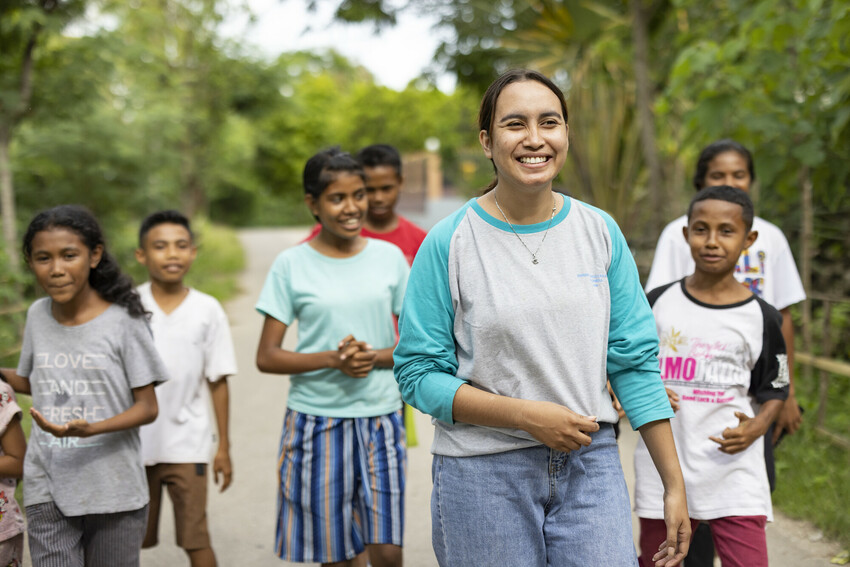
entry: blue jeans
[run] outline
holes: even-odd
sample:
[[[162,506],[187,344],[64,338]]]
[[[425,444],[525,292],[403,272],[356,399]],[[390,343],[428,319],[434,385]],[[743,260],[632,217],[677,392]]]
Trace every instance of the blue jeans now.
[[[433,490],[431,502],[432,520],[432,541],[439,564],[444,567],[504,566],[508,567],[581,566],[637,567],[637,557],[633,543],[629,500],[612,426],[602,423],[600,430],[592,435],[591,445],[569,453],[565,453],[540,446],[484,456],[454,457],[435,455],[432,467]]]

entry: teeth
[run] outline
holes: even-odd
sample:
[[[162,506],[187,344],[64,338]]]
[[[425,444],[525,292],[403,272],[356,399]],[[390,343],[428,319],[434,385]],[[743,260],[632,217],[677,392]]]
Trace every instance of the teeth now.
[[[522,157],[518,160],[522,163],[531,164],[536,164],[545,162],[549,158],[543,157]]]

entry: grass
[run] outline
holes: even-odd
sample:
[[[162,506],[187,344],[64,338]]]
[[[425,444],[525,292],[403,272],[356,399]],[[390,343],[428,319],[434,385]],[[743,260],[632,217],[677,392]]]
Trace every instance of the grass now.
[[[815,430],[818,386],[816,372],[814,380],[806,381],[799,369],[795,377],[798,399],[806,410],[803,427],[794,435],[786,437],[776,451],[777,479],[777,488],[773,496],[774,504],[787,515],[812,522],[829,538],[839,542],[845,549],[850,547],[850,455],[850,451],[837,445]],[[825,426],[829,430],[846,437],[849,430],[847,423],[850,416],[850,378],[833,376],[830,383]]]

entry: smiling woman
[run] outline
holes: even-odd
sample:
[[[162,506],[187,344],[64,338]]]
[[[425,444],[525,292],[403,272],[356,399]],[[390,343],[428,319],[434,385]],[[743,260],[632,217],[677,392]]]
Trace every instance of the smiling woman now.
[[[433,542],[439,565],[636,565],[628,500],[612,424],[618,420],[605,384],[608,376],[633,426],[641,431],[668,490],[665,500],[668,522],[659,565],[676,566],[686,554],[690,533],[684,487],[668,420],[673,415],[659,376],[655,326],[627,245],[616,223],[604,212],[552,191],[552,183],[565,162],[569,147],[567,106],[561,91],[548,78],[534,71],[516,70],[500,76],[485,93],[479,115],[479,140],[497,175],[487,192],[438,224],[426,237],[413,266],[399,325],[400,339],[395,352],[395,371],[405,402],[436,417],[432,503]]]

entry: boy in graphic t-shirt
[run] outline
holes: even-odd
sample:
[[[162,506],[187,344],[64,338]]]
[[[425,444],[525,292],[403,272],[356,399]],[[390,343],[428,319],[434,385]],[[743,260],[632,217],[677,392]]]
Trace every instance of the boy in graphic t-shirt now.
[[[663,377],[678,417],[671,422],[687,491],[688,506],[694,529],[700,520],[709,522],[715,546],[724,566],[768,567],[765,522],[772,520],[772,506],[764,456],[764,434],[776,418],[788,393],[789,384],[786,353],[779,312],[735,280],[735,265],[742,251],[754,243],[759,233],[752,231],[753,205],[746,193],[733,187],[723,186],[702,189],[691,202],[685,236],[695,263],[694,274],[650,291],[649,296],[660,340],[659,360]],[[645,446],[640,442],[635,453],[636,486],[635,507],[640,520],[641,566],[652,565],[651,556],[657,552],[656,541],[664,535],[663,508],[663,487]]]

